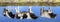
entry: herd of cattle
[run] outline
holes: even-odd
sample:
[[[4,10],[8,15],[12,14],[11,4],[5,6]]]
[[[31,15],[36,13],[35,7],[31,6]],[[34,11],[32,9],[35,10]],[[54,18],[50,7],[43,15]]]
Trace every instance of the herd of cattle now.
[[[11,10],[9,9],[4,8],[3,13],[5,14],[3,15],[9,18],[13,18],[22,19],[37,19],[39,17],[35,15],[33,11],[32,13],[32,7],[29,7],[28,12],[25,11],[21,12],[19,10],[19,6],[17,10],[17,8],[15,8],[16,14],[13,14]],[[40,12],[41,16],[41,17],[50,18],[56,18],[56,14],[53,13],[50,6],[48,9],[49,10],[44,10],[44,7],[41,8],[41,14]]]

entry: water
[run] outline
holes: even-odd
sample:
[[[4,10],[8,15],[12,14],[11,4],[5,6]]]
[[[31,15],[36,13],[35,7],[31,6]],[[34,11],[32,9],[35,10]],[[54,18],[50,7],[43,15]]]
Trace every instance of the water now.
[[[60,6],[52,6],[52,9],[53,13],[57,14],[56,19],[51,19],[53,18],[48,19],[50,18],[45,18],[41,17],[40,12],[41,6],[33,6],[32,11],[36,14],[34,15],[38,16],[38,19],[34,20],[35,19],[22,19],[22,20],[14,18],[14,19],[3,16],[3,6],[0,6],[0,22],[60,22]],[[19,5],[20,9],[21,13],[23,11],[28,11],[28,6],[20,6]],[[7,7],[12,7],[10,8],[12,11],[14,15],[16,13],[14,9],[14,7],[16,7],[17,9],[18,6],[10,6],[6,6],[7,9],[10,9]],[[45,6],[45,10],[47,10],[49,6]]]

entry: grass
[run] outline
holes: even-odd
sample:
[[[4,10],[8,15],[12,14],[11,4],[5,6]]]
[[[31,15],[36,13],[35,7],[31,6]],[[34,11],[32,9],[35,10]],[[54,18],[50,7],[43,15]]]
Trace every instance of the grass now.
[[[21,3],[9,3],[5,2],[7,3],[0,3],[0,6],[34,6],[32,5],[37,6],[51,6],[49,5],[54,6],[60,6],[60,2],[56,3],[49,3],[49,4],[45,2],[39,2],[35,3],[35,2],[30,3],[32,2],[23,3],[25,2]]]

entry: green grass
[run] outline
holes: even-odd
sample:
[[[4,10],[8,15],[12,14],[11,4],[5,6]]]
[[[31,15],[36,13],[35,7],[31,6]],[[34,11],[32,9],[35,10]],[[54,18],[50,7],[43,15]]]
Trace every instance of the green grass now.
[[[41,5],[46,6],[51,6],[46,3],[47,2],[42,2],[34,3],[36,2],[30,3],[31,2],[23,3],[25,2],[21,3],[0,3],[0,6],[34,6],[32,5],[37,6],[43,6]],[[50,5],[53,6],[57,6],[55,5],[60,6],[60,2],[53,4]],[[49,4],[50,4],[50,3],[49,2]]]

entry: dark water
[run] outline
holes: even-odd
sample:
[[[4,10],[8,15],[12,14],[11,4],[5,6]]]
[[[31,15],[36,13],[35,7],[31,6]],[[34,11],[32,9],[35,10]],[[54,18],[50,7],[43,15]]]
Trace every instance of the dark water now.
[[[32,10],[35,14],[35,15],[39,17],[39,18],[35,20],[33,19],[21,19],[23,20],[19,19],[14,18],[14,19],[3,16],[3,6],[0,6],[0,22],[60,22],[60,6],[52,6],[52,9],[53,13],[57,14],[56,19],[49,18],[51,19],[47,18],[44,18],[40,16],[40,12],[41,6],[33,6]],[[19,5],[20,9],[21,13],[23,11],[28,11],[28,6],[20,6]],[[9,9],[8,7],[12,7],[10,9],[11,9],[14,14],[15,14],[15,12],[14,7],[16,7],[17,9],[18,6],[10,6],[6,6],[7,9]],[[45,6],[45,10],[47,10],[49,6]]]

